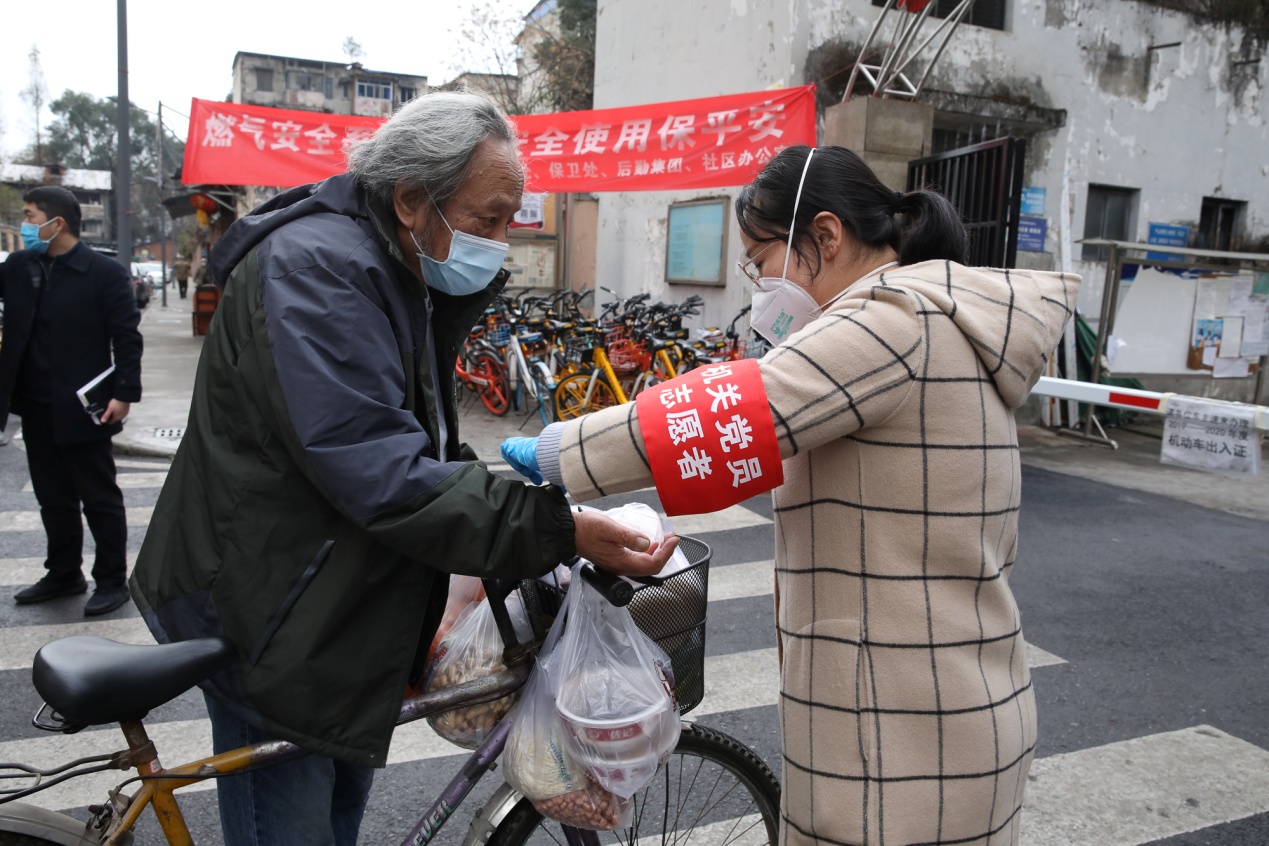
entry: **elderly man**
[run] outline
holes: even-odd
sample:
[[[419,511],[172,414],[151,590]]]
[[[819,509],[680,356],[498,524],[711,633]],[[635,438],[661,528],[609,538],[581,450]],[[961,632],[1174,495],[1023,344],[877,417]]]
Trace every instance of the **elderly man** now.
[[[571,513],[560,487],[531,487],[488,473],[458,436],[451,367],[458,347],[505,280],[506,230],[520,204],[524,180],[513,127],[494,105],[474,94],[436,93],[409,102],[369,140],[349,150],[349,173],[286,192],[234,224],[213,250],[208,275],[225,289],[200,360],[188,427],[159,500],[132,581],[133,596],[160,642],[223,634],[237,647],[237,662],[205,685],[217,752],[268,738],[288,739],[315,753],[307,758],[219,782],[225,843],[354,844],[374,768],[384,765],[402,692],[418,676],[446,598],[448,573],[523,579],[543,574],[576,553],[623,574],[656,573],[673,552],[674,540],[658,546],[600,515]]]

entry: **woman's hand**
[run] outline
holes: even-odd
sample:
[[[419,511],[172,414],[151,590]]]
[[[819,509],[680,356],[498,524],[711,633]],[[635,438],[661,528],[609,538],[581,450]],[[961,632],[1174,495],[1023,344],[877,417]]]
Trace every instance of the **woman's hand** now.
[[[678,544],[678,538],[668,533],[660,544],[654,544],[648,538],[601,513],[590,511],[572,513],[575,524],[575,543],[577,554],[604,570],[620,576],[654,576],[665,567]]]

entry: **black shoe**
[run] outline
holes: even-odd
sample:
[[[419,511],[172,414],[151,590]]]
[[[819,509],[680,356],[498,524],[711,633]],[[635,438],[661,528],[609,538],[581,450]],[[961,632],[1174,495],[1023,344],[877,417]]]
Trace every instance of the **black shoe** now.
[[[129,589],[125,586],[97,588],[84,607],[84,616],[98,616],[114,611],[126,603],[130,598]]]
[[[50,576],[45,576],[39,582],[16,593],[14,597],[16,604],[30,604],[39,603],[61,597],[83,594],[87,589],[87,583],[82,577],[76,581],[68,581]]]

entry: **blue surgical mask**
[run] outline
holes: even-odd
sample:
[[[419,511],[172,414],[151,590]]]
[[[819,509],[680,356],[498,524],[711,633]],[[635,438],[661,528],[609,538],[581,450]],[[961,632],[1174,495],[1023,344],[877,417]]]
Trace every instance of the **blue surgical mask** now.
[[[45,224],[39,224],[28,222],[23,222],[20,227],[20,236],[23,242],[25,248],[39,254],[45,253],[52,239],[47,240],[42,240],[39,235],[39,231],[43,225],[53,221],[46,221]]]
[[[454,296],[462,296],[477,293],[489,285],[501,267],[508,248],[508,244],[453,230],[437,208],[438,214],[451,232],[451,243],[448,256],[442,263],[425,255],[422,247],[412,232],[411,237],[416,247],[425,283],[432,288]]]

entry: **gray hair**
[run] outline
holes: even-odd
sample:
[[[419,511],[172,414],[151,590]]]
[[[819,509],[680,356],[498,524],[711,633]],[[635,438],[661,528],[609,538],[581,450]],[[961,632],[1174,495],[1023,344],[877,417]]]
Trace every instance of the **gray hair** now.
[[[407,102],[368,139],[350,142],[347,149],[348,170],[368,193],[391,207],[395,188],[400,185],[411,191],[424,190],[439,207],[455,195],[466,178],[474,150],[489,137],[516,144],[516,131],[504,113],[488,98],[477,93],[433,92]]]

